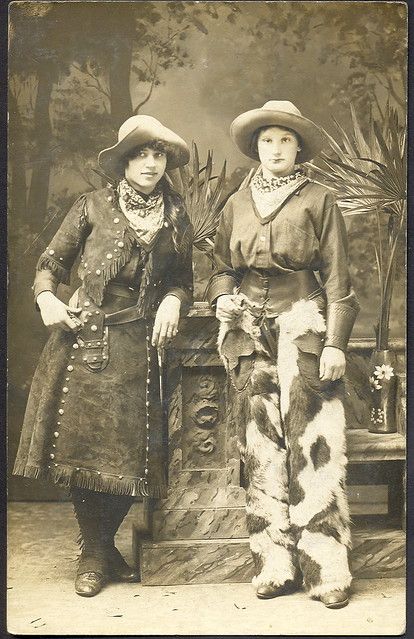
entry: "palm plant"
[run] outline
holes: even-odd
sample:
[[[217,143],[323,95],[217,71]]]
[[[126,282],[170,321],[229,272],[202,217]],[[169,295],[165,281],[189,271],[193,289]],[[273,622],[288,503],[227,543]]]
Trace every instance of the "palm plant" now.
[[[219,221],[222,209],[227,198],[223,199],[222,196],[226,172],[226,162],[224,162],[219,175],[212,175],[213,169],[213,153],[209,149],[205,166],[201,166],[197,146],[193,141],[192,148],[192,158],[189,164],[169,174],[174,187],[183,197],[187,212],[193,225],[194,233],[193,244],[211,260],[214,243],[214,238]]]
[[[406,181],[407,166],[406,151],[406,126],[400,124],[397,111],[388,104],[381,123],[371,119],[367,133],[363,132],[353,107],[351,105],[351,112],[353,131],[351,136],[335,121],[338,134],[338,142],[327,133],[330,144],[330,153],[322,153],[323,167],[313,164],[309,165],[314,173],[321,178],[326,185],[334,191],[344,216],[367,215],[375,215],[377,228],[377,238],[374,248],[380,291],[380,299],[378,323],[375,328],[377,350],[388,349],[389,337],[389,322],[391,302],[396,272],[396,255],[398,243],[405,226],[407,204]]]

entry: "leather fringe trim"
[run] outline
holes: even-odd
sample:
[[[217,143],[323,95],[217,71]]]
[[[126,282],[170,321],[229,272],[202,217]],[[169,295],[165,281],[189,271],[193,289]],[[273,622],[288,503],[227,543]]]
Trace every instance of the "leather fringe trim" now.
[[[44,253],[39,259],[36,268],[37,272],[45,269],[53,272],[63,284],[69,284],[70,278],[70,272],[54,260]]]
[[[116,277],[120,271],[130,259],[133,245],[136,239],[126,229],[123,238],[124,246],[120,255],[113,259],[109,265],[102,269],[102,274],[98,281],[95,275],[89,280],[85,278],[84,283],[84,287],[87,294],[99,307],[102,303],[105,289],[108,283]]]
[[[135,496],[140,495],[145,497],[162,498],[166,496],[167,490],[167,485],[149,486],[143,478],[124,478],[120,479],[116,476],[102,475],[97,475],[96,471],[92,471],[81,469],[78,471],[71,467],[62,468],[64,467],[43,468],[32,466],[26,466],[22,464],[15,467],[13,474],[33,479],[47,480],[64,487],[76,486],[80,488],[84,488],[98,492],[104,492],[117,495],[126,495]]]

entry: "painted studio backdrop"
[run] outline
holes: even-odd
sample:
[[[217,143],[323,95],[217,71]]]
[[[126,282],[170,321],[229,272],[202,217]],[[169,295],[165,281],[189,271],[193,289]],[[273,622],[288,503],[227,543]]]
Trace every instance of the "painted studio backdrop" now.
[[[229,137],[229,123],[240,113],[260,106],[268,100],[290,100],[310,118],[323,126],[362,175],[368,171],[365,156],[379,163],[368,168],[380,178],[384,166],[398,175],[404,159],[406,52],[406,6],[397,3],[275,2],[111,2],[14,3],[10,8],[9,109],[9,438],[10,466],[14,459],[31,379],[47,334],[34,305],[31,289],[36,261],[78,195],[106,184],[96,172],[98,151],[115,143],[119,125],[132,114],[154,115],[194,146],[188,175],[194,195],[209,170],[213,196],[194,207],[193,216],[213,204],[218,217],[221,203],[255,165],[242,156]],[[398,232],[399,214],[384,214],[373,202],[383,202],[372,191],[363,213],[353,214],[353,197],[342,203],[349,236],[351,275],[362,308],[352,337],[392,339],[404,338],[405,296],[404,232]],[[11,499],[46,499],[59,497],[60,491],[15,477],[9,481]],[[208,242],[194,250],[196,300],[202,300],[211,267]],[[60,286],[60,296],[67,300],[77,283],[74,279],[70,287]],[[325,165],[317,161],[321,171],[309,167],[323,182]],[[344,161],[331,145],[328,156]],[[340,164],[331,164],[331,169],[341,173]],[[390,245],[393,261],[386,261]],[[354,172],[355,182],[365,179]],[[380,332],[390,326],[389,336]]]

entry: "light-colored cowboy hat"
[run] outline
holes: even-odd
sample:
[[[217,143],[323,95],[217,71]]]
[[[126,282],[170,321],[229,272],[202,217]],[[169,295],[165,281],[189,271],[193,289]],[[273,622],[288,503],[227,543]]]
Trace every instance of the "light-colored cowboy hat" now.
[[[296,162],[299,163],[311,160],[321,151],[326,141],[326,137],[320,127],[310,120],[304,117],[294,104],[289,101],[282,101],[272,100],[265,103],[261,108],[250,110],[238,116],[231,124],[230,133],[232,138],[243,154],[255,160],[260,160],[257,151],[251,145],[254,132],[261,127],[270,126],[277,126],[290,129],[296,132],[301,137],[301,151],[298,152]]]
[[[144,115],[136,115],[127,119],[121,126],[118,133],[118,142],[113,146],[103,150],[99,153],[98,160],[100,166],[107,175],[122,178],[124,177],[124,168],[123,157],[137,147],[154,140],[159,140],[167,144],[172,147],[172,152],[167,152],[167,170],[175,169],[188,163],[190,156],[190,151],[185,141],[171,130],[164,126],[156,119],[150,116]]]

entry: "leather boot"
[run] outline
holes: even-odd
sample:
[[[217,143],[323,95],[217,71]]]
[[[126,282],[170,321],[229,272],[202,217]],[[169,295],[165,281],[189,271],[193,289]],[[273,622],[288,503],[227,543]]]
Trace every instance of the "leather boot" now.
[[[256,589],[256,594],[258,598],[263,599],[269,599],[293,593],[300,588],[302,577],[300,570],[296,567],[295,572],[293,579],[290,579],[278,586],[274,586],[273,584],[268,584],[260,586]]]
[[[106,547],[103,514],[103,500],[101,494],[84,489],[72,488],[71,495],[80,530],[81,554],[75,582],[75,591],[79,596],[92,597],[99,593],[108,580],[109,571]]]
[[[134,497],[113,495],[106,495],[105,500],[105,522],[108,564],[110,577],[114,580],[131,583],[140,582],[140,575],[136,570],[128,565],[115,545],[114,540],[115,535],[127,514],[134,500]]]
[[[328,608],[333,609],[337,609],[342,608],[348,605],[349,601],[348,593],[344,590],[333,590],[319,597],[320,601]]]

